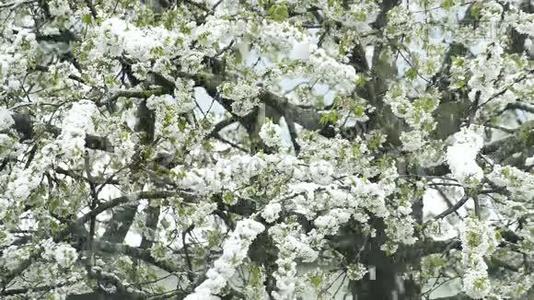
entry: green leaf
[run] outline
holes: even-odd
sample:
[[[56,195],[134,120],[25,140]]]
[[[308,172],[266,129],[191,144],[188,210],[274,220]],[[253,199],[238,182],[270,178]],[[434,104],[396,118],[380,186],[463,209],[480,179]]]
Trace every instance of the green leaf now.
[[[365,114],[365,107],[361,105],[356,105],[353,109],[353,113],[358,117],[363,117]]]
[[[178,127],[181,132],[182,132],[186,129],[188,124],[186,120],[184,118],[180,118],[178,122]]]
[[[414,80],[417,76],[417,72],[416,68],[412,67],[410,68],[406,71],[405,76],[410,80]]]
[[[204,150],[208,151],[212,151],[213,150],[213,146],[212,143],[211,143],[207,140],[206,140],[202,142],[202,146]]]
[[[180,24],[180,32],[184,34],[191,34],[192,31],[190,27],[189,27],[185,24]]]
[[[90,14],[86,14],[82,16],[82,23],[89,25],[92,23],[92,16]]]
[[[268,11],[269,17],[273,20],[279,22],[281,22],[287,19],[288,19],[289,15],[287,7],[285,4],[275,4],[270,7]]]
[[[371,150],[378,150],[382,144],[383,143],[383,139],[384,137],[378,132],[371,135],[368,140],[368,148]],[[380,161],[379,159],[379,163],[380,165]],[[384,157],[380,158],[383,159]]]
[[[164,51],[163,47],[159,46],[157,46],[150,49],[151,56],[152,54],[155,58],[162,57],[164,55]]]
[[[166,127],[170,126],[172,123],[174,114],[173,113],[171,110],[167,110],[165,113],[165,114],[162,124],[163,122],[163,126]]]
[[[447,10],[448,10],[454,6],[455,5],[454,0],[444,0],[442,3],[442,7]]]
[[[474,248],[478,246],[482,242],[482,238],[479,233],[473,232],[468,232],[467,237],[467,243],[469,247]]]
[[[367,81],[366,77],[364,76],[357,76],[356,83],[357,87],[360,88],[364,87]]]
[[[356,15],[356,20],[361,21],[359,22],[363,22],[366,21],[367,17],[367,16],[366,12],[362,10],[363,11],[358,12]]]
[[[227,204],[232,204],[234,201],[234,196],[231,192],[227,192],[225,193],[224,193],[223,197],[223,201]]]
[[[258,286],[262,284],[261,277],[261,268],[255,265],[251,265],[250,272],[250,278],[249,280],[251,285],[254,286]]]
[[[334,124],[338,121],[339,117],[337,111],[330,111],[327,113],[322,115],[320,121],[321,124],[323,125],[330,124]]]
[[[470,15],[476,19],[479,19],[481,15],[482,7],[483,6],[479,3],[474,3],[471,7]]]
[[[322,281],[322,277],[318,275],[313,275],[315,276],[311,276],[310,279],[311,284],[316,288],[319,288],[320,284],[321,286]]]
[[[221,239],[219,232],[215,230],[209,230],[207,234],[208,246],[211,247],[212,247],[220,243],[220,239]]]
[[[328,5],[328,6],[333,7],[331,6],[337,5],[339,1],[337,0],[329,0],[327,1]]]
[[[435,99],[431,97],[425,96],[427,97],[422,97],[415,100],[414,103],[414,107],[421,110],[426,112],[430,112],[434,111],[437,107],[439,102]]]
[[[239,64],[243,62],[243,57],[240,51],[234,51],[233,54],[234,59],[235,63]]]
[[[353,145],[352,148],[352,156],[356,158],[359,158],[362,154],[362,152],[360,148],[360,145]]]

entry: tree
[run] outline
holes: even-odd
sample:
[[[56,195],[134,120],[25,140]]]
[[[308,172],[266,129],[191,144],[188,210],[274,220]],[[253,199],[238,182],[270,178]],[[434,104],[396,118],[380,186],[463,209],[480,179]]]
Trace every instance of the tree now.
[[[5,0],[0,8],[0,299],[331,299],[348,295],[355,299],[437,299],[439,286],[452,283],[441,299],[532,299],[534,295],[534,120],[534,47],[534,6],[531,1],[395,0],[216,1],[212,0],[155,1],[115,0]]]

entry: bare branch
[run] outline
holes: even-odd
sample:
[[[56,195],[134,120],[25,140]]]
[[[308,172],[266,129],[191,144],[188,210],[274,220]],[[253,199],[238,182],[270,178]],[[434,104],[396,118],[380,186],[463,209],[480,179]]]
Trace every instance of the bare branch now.
[[[91,219],[90,218],[98,215],[107,210],[125,203],[142,199],[152,199],[165,198],[177,196],[183,197],[186,202],[193,202],[194,198],[192,194],[188,194],[184,192],[180,191],[142,191],[144,192],[139,192],[128,195],[118,197],[106,202],[101,204],[91,211],[87,213],[78,219],[76,223],[84,223]]]
[[[449,215],[450,214],[455,212],[465,204],[469,198],[467,194],[465,194],[460,200],[451,207],[447,209],[435,217],[435,219],[441,219]]]

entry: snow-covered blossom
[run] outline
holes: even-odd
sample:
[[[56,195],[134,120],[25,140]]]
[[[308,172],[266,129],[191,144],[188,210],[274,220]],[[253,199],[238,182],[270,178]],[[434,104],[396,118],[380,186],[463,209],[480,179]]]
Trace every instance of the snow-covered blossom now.
[[[277,224],[269,229],[269,233],[273,238],[280,253],[276,262],[278,267],[273,276],[277,279],[276,284],[277,290],[272,293],[273,297],[278,300],[289,299],[293,299],[295,291],[302,284],[297,277],[297,266],[296,259],[300,258],[307,262],[312,262],[317,259],[318,253],[309,246],[307,242],[307,238],[302,235],[298,226],[289,226],[285,224]]]
[[[369,23],[373,22],[378,14],[380,9],[378,4],[373,1],[347,4],[333,1],[318,1],[317,4],[324,13],[326,18],[329,19],[335,20],[340,23],[349,28],[354,28],[355,31],[364,33],[372,29],[369,25]],[[300,1],[294,1],[298,3]]]
[[[93,123],[91,119],[93,115],[98,111],[94,103],[90,101],[80,101],[72,104],[71,108],[69,110],[65,115],[64,120],[63,118],[62,128],[64,132],[67,132],[72,135],[82,134],[86,131],[91,131],[93,127]]]
[[[282,207],[280,203],[276,202],[272,202],[268,204],[267,204],[263,210],[261,214],[265,221],[269,223],[275,222],[279,217],[281,210],[282,212]]]
[[[158,52],[175,51],[174,42],[178,39],[185,43],[186,39],[181,34],[169,31],[162,27],[140,28],[122,19],[115,17],[107,18],[99,27],[94,28],[95,41],[95,45],[89,53],[89,58],[99,59],[103,53],[112,56],[119,56],[123,50],[127,55],[144,62],[148,60],[153,55],[157,55]]]
[[[181,166],[175,167],[172,171],[177,177],[179,185],[184,188],[193,191],[198,194],[207,194],[221,191],[222,189],[229,190],[236,189],[239,185],[247,182],[253,177],[259,175],[267,165],[266,159],[259,154],[254,156],[243,155],[235,156],[219,160],[213,168],[194,168],[186,170]]]
[[[85,140],[86,134],[90,133],[94,130],[94,126],[92,118],[94,114],[98,111],[94,103],[90,101],[85,101],[84,100],[73,103],[71,107],[65,115],[62,124],[62,130],[61,134],[58,138],[58,144],[66,155],[69,157],[82,153],[85,146]]]
[[[387,217],[389,213],[385,203],[385,198],[392,192],[388,190],[386,185],[374,183],[365,182],[359,178],[353,178],[354,185],[351,187],[351,191],[360,195],[365,196],[365,201],[360,201],[360,206],[364,207],[368,210],[373,214],[379,217]]]
[[[248,100],[257,96],[260,92],[260,88],[255,82],[247,81],[241,81],[237,83],[224,83],[220,88],[223,96],[236,100],[243,105],[252,105],[253,103],[246,104]]]
[[[52,15],[57,17],[66,16],[70,11],[68,2],[67,2],[63,0],[50,0],[52,1],[48,1],[48,5],[51,16]]]
[[[0,131],[3,131],[8,129],[12,126],[14,125],[14,121],[12,117],[10,112],[6,109],[2,108],[0,108]]]
[[[259,42],[264,50],[265,55],[274,60],[285,56],[290,53],[295,44],[304,41],[305,35],[300,31],[286,22],[269,22],[263,21],[261,25],[257,28],[262,33],[259,38]],[[282,51],[268,51],[274,48]]]
[[[400,35],[404,32],[409,32],[415,30],[416,22],[414,22],[414,16],[410,14],[410,12],[407,7],[400,5],[402,6],[396,6],[391,9],[388,13],[388,21],[389,19],[388,25],[385,31],[388,34],[389,38],[393,38],[396,36]]]
[[[38,185],[40,180],[29,168],[24,170],[15,170],[13,173],[13,177],[12,181],[8,182],[6,191],[5,192],[9,197],[15,200],[20,200],[27,199],[30,195],[33,189],[35,189]]]
[[[65,300],[67,296],[68,295],[64,292],[59,291],[61,290],[55,289],[54,289],[47,295],[47,299],[54,300]]]
[[[515,24],[515,28],[519,33],[526,34],[527,34],[531,36],[534,35],[534,14],[530,13],[527,13],[522,10],[521,9],[518,13],[518,18],[513,21],[518,22]]]
[[[426,168],[431,167],[437,166],[443,163],[445,159],[443,151],[443,144],[439,143],[434,142],[434,143],[425,144],[425,145],[421,147],[417,153],[417,158],[416,156],[417,161],[421,164],[421,166]]]
[[[76,249],[68,244],[62,243],[55,244],[52,240],[48,240],[43,242],[42,246],[44,251],[43,256],[48,259],[52,260],[64,268],[68,268],[77,260],[78,256]]]
[[[19,247],[12,245],[2,250],[2,255],[0,258],[1,265],[9,271],[17,270],[16,269],[19,265],[21,260],[25,259],[29,256],[30,248],[28,247]]]
[[[501,73],[501,67],[504,63],[502,55],[504,50],[502,45],[499,43],[494,43],[488,47],[487,51],[492,54],[490,56],[480,55],[474,61],[470,62],[470,67],[473,72],[473,76],[468,80],[467,84],[472,88],[469,94],[469,99],[472,101],[479,101],[480,103],[484,103],[497,92],[493,87],[492,81],[497,80]]]
[[[309,175],[312,180],[317,184],[326,185],[330,183],[334,179],[332,178],[334,171],[334,167],[330,162],[323,160],[318,160],[320,161],[315,161],[310,164],[309,171]]]
[[[54,257],[58,264],[63,267],[69,267],[77,258],[77,252],[74,248],[67,244],[61,244],[57,246],[55,250]]]
[[[266,162],[264,158],[263,159],[260,155],[256,155],[251,157],[247,156],[241,156],[242,161],[241,164],[245,166],[243,171],[246,176],[248,177],[252,177],[257,175],[266,168],[267,163]]]
[[[217,209],[217,204],[215,203],[204,203],[197,205],[194,209],[194,213],[188,215],[188,219],[190,220],[189,225],[196,224],[202,224],[206,222],[207,218],[211,213]]]
[[[187,80],[177,79],[175,83],[176,87],[174,91],[174,95],[176,100],[176,108],[175,106],[176,113],[183,113],[191,111],[195,108],[195,101],[194,97],[192,97],[194,89],[194,82],[191,80]]]
[[[218,294],[225,286],[227,282],[233,275],[238,267],[246,256],[249,247],[258,234],[260,234],[265,228],[262,224],[250,219],[245,219],[238,222],[235,229],[225,241],[223,245],[223,254],[214,262],[214,266],[206,273],[207,279],[202,282],[195,290],[192,294],[188,295],[185,299],[189,300],[194,299],[217,299],[214,295]]]
[[[466,259],[469,259],[468,255],[477,256],[482,256],[492,254],[497,244],[495,232],[487,222],[483,222],[471,217],[465,220],[460,237],[461,239],[464,251],[467,254]]]
[[[191,172],[187,172],[183,179],[180,182],[181,186],[193,190],[198,193],[203,194],[207,193],[210,191],[216,191],[221,188],[220,184],[216,182],[214,170],[204,169],[200,169],[198,170],[192,170]],[[208,180],[214,183],[214,185],[209,184]]]
[[[483,138],[472,128],[464,128],[459,132],[458,132],[453,136],[454,140],[453,144],[447,148],[447,153],[446,155],[448,164],[454,177],[461,182],[466,183],[469,181],[480,181],[484,174],[482,169],[476,162],[477,155],[483,145]]]
[[[232,42],[232,39],[246,33],[249,25],[245,21],[232,22],[229,20],[212,16],[208,16],[201,26],[195,26],[192,33],[193,37],[199,38],[206,47],[210,54],[207,55],[213,55]]]

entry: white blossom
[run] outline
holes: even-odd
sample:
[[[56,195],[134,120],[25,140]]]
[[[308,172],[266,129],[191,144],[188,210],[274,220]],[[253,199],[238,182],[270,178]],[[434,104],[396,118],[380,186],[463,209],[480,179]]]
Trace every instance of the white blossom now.
[[[260,130],[259,135],[265,144],[270,147],[276,148],[280,148],[282,145],[282,130],[278,124],[274,124],[273,122],[269,120],[263,124]]]
[[[417,130],[412,130],[414,131],[407,132],[403,132],[400,137],[401,142],[402,141],[404,150],[412,152],[417,150],[424,146],[425,141],[424,140],[424,136],[422,132]]]
[[[50,0],[52,1],[48,1],[48,5],[51,16],[52,15],[57,17],[66,16],[70,11],[68,2],[67,2],[63,0]]]
[[[481,299],[486,297],[490,293],[491,289],[489,278],[487,273],[479,270],[468,270],[464,275],[463,280],[462,278],[463,288],[464,292],[470,297],[474,299]]]
[[[348,266],[347,271],[347,276],[352,280],[357,281],[362,279],[368,272],[368,271],[364,264],[358,263],[354,264],[352,264]]]
[[[462,243],[462,260],[466,270],[463,279],[463,289],[469,296],[476,299],[486,297],[491,290],[491,284],[488,276],[486,263],[483,258],[492,254],[496,248],[497,242],[494,232],[486,222],[482,222],[474,218],[468,218],[465,222],[465,226],[462,231],[460,236]]]

